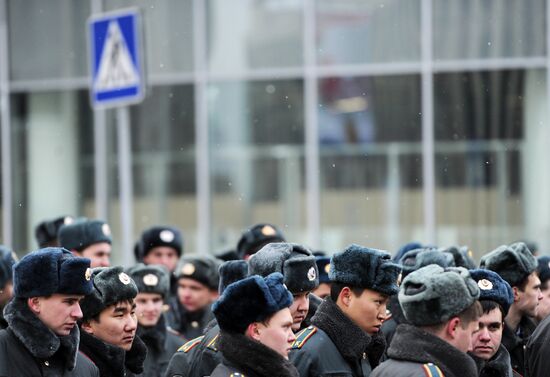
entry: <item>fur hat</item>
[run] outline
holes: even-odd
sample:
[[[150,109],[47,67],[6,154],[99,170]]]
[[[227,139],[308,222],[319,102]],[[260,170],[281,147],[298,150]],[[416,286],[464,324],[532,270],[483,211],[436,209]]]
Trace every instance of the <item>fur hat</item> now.
[[[497,302],[503,308],[503,317],[506,316],[510,307],[514,301],[513,291],[509,284],[496,273],[492,271],[484,269],[475,269],[470,271],[470,275],[476,282],[480,290],[479,300],[489,300]]]
[[[138,289],[139,293],[155,293],[160,294],[166,299],[170,291],[170,277],[169,273],[165,267],[160,265],[145,265],[139,262],[138,264],[128,269],[127,273],[134,281]]]
[[[319,274],[319,283],[330,283],[329,275],[330,265],[330,258],[328,257],[324,257],[320,256],[322,257],[316,257],[316,262]]]
[[[91,293],[85,296],[80,302],[81,309],[83,314],[83,320],[87,320],[93,318],[107,307],[117,303],[135,298],[138,292],[137,284],[123,270],[121,266],[113,267],[97,267],[92,270],[93,289]]]
[[[236,250],[239,257],[243,259],[248,255],[252,255],[257,252],[260,248],[269,243],[276,242],[287,242],[281,231],[275,226],[271,224],[261,223],[262,224],[257,224],[243,232],[237,244]]]
[[[399,292],[398,298],[400,305],[407,320],[417,326],[430,326],[444,323],[470,306],[478,299],[480,293],[477,284],[470,276],[469,271],[461,267],[452,267],[446,268],[432,264],[411,273],[404,279]]]
[[[232,261],[227,261],[221,264],[219,268],[219,284],[218,291],[221,295],[227,287],[231,284],[244,278],[248,276],[248,265],[246,261],[242,260],[230,260]]]
[[[12,281],[12,275],[13,265],[18,261],[16,254],[11,250],[4,245],[0,245],[0,290],[2,290],[8,282]]]
[[[65,249],[56,247],[37,250],[26,255],[17,263],[13,267],[13,277],[14,293],[15,297],[29,298],[31,297],[48,296],[55,293],[64,294],[81,295],[85,295],[90,293],[92,289],[90,262],[88,258],[75,257],[72,253]]]
[[[218,259],[208,255],[201,255],[199,256],[192,256],[184,257],[181,262],[181,267],[176,270],[176,275],[178,279],[183,278],[187,278],[195,280],[202,284],[206,285],[210,290],[218,290],[219,284],[219,274],[218,270],[221,263]]]
[[[383,251],[352,244],[342,252],[334,254],[331,261],[329,276],[331,281],[350,285],[354,287],[370,289],[388,295],[393,295],[397,293],[399,289],[397,284],[402,267],[392,262],[389,254]]]
[[[526,277],[536,270],[538,263],[536,259],[531,252],[523,242],[518,242],[510,245],[502,245],[482,257],[480,263],[480,268],[488,269],[496,272],[513,287],[521,284]]]
[[[244,334],[249,324],[262,321],[268,318],[275,313],[290,306],[293,301],[292,294],[288,291],[283,283],[283,276],[279,273],[273,273],[264,278],[256,275],[254,275],[229,285],[222,295],[213,305],[212,310],[221,329],[225,331]]]
[[[412,250],[419,249],[423,248],[424,247],[421,243],[417,242],[408,242],[399,248],[396,253],[392,259],[396,262],[399,262],[406,253]]]
[[[69,250],[74,250],[81,251],[93,244],[105,242],[110,244],[112,243],[110,226],[103,221],[99,220],[80,219],[72,223],[62,226],[59,230],[59,242],[61,246]]]
[[[70,224],[74,222],[74,218],[71,216],[62,216],[57,218],[49,220],[45,220],[39,223],[35,228],[35,238],[40,248],[44,248],[50,246],[50,244],[58,239],[58,233],[61,226]]]
[[[278,272],[284,275],[284,283],[291,292],[297,293],[314,290],[319,284],[318,271],[315,259],[310,250],[301,245],[290,243],[277,242],[268,244],[263,247],[248,260],[249,268],[249,275],[255,275],[266,276],[274,272]]]
[[[542,256],[537,258],[538,265],[537,269],[541,283],[542,284],[543,284],[550,279],[550,256]]]
[[[183,239],[181,232],[177,228],[169,226],[154,226],[143,231],[140,238],[134,250],[135,256],[137,261],[142,261],[145,256],[155,247],[162,246],[170,247],[176,250],[178,257],[182,257]]]
[[[452,253],[443,252],[431,247],[427,247],[425,248],[421,248],[409,251],[405,253],[400,261],[399,261],[403,269],[403,277],[407,276],[410,273],[430,264],[436,264],[442,267],[455,267],[455,262]]]

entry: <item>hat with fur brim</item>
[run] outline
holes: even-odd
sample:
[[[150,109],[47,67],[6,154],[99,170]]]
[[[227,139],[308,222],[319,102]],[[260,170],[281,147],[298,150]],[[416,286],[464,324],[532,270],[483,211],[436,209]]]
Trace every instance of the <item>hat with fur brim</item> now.
[[[496,302],[503,308],[503,317],[505,317],[514,301],[513,291],[509,284],[496,273],[490,270],[482,269],[470,270],[470,275],[476,282],[480,290],[479,300],[488,300]]]
[[[230,260],[232,261],[227,261],[221,264],[219,268],[219,277],[220,275],[218,291],[221,295],[229,285],[237,281],[244,279],[248,274],[248,265],[246,261],[242,260]]]
[[[410,252],[405,253],[400,262],[403,269],[403,277],[407,276],[410,273],[430,264],[436,264],[442,267],[455,267],[455,262],[452,254],[450,253],[443,252],[431,247],[427,247],[408,251]]]
[[[146,265],[142,263],[138,263],[138,264],[128,269],[127,273],[133,280],[136,283],[139,293],[153,293],[162,295],[163,299],[167,297],[170,291],[170,276],[168,271],[164,266],[158,265]]]
[[[491,270],[497,273],[513,287],[521,285],[525,278],[536,270],[538,265],[537,260],[523,242],[519,242],[508,245],[502,245],[482,257],[480,263],[480,268]]]
[[[80,219],[72,223],[60,226],[58,237],[60,245],[69,250],[75,250],[80,252],[91,245],[104,242],[110,244],[112,243],[111,232],[109,225],[103,221],[99,220]]]

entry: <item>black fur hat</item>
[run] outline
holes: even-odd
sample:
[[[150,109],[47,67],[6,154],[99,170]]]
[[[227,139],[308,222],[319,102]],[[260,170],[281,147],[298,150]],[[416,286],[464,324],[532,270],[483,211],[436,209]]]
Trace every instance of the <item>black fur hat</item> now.
[[[58,233],[61,226],[70,224],[74,222],[74,218],[71,216],[62,216],[57,218],[49,220],[45,220],[39,223],[35,228],[35,238],[40,248],[44,248],[49,246],[53,246],[50,244],[58,239]]]
[[[346,248],[343,252],[337,253],[332,257],[329,275],[331,281],[350,285],[354,287],[370,289],[388,295],[393,295],[397,293],[399,289],[398,284],[399,275],[401,274],[401,266],[392,262],[390,254],[383,251],[352,244]]]
[[[271,224],[261,223],[262,224],[257,224],[243,232],[237,244],[236,250],[239,257],[243,259],[248,255],[252,255],[265,245],[269,243],[278,242],[286,242],[284,235],[277,227]]]
[[[128,269],[127,273],[135,282],[138,289],[139,293],[154,293],[161,294],[165,298],[167,297],[170,291],[170,277],[169,273],[165,267],[160,265],[145,265],[139,262],[138,264]]]
[[[431,247],[422,248],[411,250],[405,253],[399,262],[401,264],[403,271],[403,277],[406,277],[410,273],[430,264],[436,264],[442,267],[455,267],[454,256],[450,253],[443,252]]]
[[[537,258],[538,264],[537,270],[539,275],[539,278],[541,282],[541,284],[543,284],[549,280],[550,280],[550,256],[542,256]]]
[[[310,250],[301,245],[290,243],[277,242],[268,244],[263,247],[248,260],[249,270],[249,275],[255,275],[266,276],[274,272],[278,272],[284,275],[284,283],[291,292],[298,293],[312,290],[318,287],[319,283],[319,274],[315,259]]]
[[[92,269],[92,274],[93,288],[92,292],[84,297],[80,302],[81,309],[83,314],[83,320],[87,320],[93,318],[107,307],[118,302],[129,300],[135,298],[138,292],[137,284],[124,272],[122,267],[117,266],[115,267],[99,267]]]
[[[398,298],[400,305],[407,320],[417,326],[430,326],[444,323],[470,306],[477,300],[480,294],[477,283],[471,277],[469,271],[461,267],[454,267],[444,268],[438,265],[431,264],[411,273],[404,279],[399,292]]]
[[[330,267],[330,258],[325,256],[317,256],[316,258],[316,262],[319,274],[319,282],[322,283],[330,283],[329,273]]]
[[[13,266],[17,261],[18,259],[15,253],[4,245],[0,245],[0,290],[2,290],[8,282],[12,281],[12,274]]]
[[[80,219],[70,224],[60,226],[58,238],[61,246],[69,250],[74,250],[81,251],[93,244],[105,242],[110,244],[112,243],[111,232],[109,225],[103,221],[99,220]]]
[[[155,247],[162,246],[170,247],[176,250],[178,257],[182,257],[183,241],[182,233],[177,228],[170,226],[154,226],[143,231],[134,251],[137,261],[142,261],[145,256]]]
[[[249,324],[262,321],[268,318],[275,313],[290,306],[293,301],[292,295],[287,289],[283,283],[283,276],[279,273],[274,273],[264,278],[256,275],[246,278],[229,285],[222,295],[213,305],[212,310],[221,329],[225,331],[244,334]]]
[[[454,262],[455,267],[463,267],[467,269],[476,269],[476,264],[473,258],[473,252],[466,246],[450,246],[450,247],[438,249],[443,252],[449,253],[453,256]]]
[[[248,265],[246,261],[242,260],[230,260],[232,261],[227,261],[221,264],[219,268],[219,286],[218,291],[221,295],[227,287],[231,284],[244,278],[248,276]]]
[[[92,286],[90,264],[90,260],[86,258],[75,257],[72,253],[65,249],[52,247],[38,250],[26,255],[17,263],[13,267],[13,277],[14,293],[15,297],[21,297],[26,298],[44,296],[48,296],[55,293],[81,295],[85,295],[91,292]]]
[[[209,255],[201,255],[199,256],[192,256],[184,257],[181,262],[181,267],[176,270],[176,275],[178,279],[185,278],[189,278],[197,281],[205,285],[212,290],[218,290],[219,286],[219,273],[218,271],[221,261]]]
[[[482,257],[480,263],[480,268],[488,269],[496,272],[513,287],[521,284],[526,277],[536,270],[538,264],[537,260],[523,242],[519,242],[509,245],[502,245]]]
[[[470,271],[470,275],[478,285],[480,292],[479,300],[489,300],[497,302],[503,308],[503,317],[506,316],[510,307],[514,301],[513,291],[509,284],[504,280],[495,272],[485,269],[475,269]]]

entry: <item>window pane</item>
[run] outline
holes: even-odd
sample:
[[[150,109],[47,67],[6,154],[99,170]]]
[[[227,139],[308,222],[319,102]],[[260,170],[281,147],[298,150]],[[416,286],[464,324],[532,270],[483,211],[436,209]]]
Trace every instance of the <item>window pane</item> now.
[[[458,1],[434,0],[433,7],[434,53],[435,59],[468,59],[533,56],[544,56],[546,52],[546,0],[528,0],[524,1],[508,0],[464,0]]]
[[[355,242],[395,250],[403,243],[412,239],[422,239],[423,229],[423,217],[420,98],[420,77],[416,75],[331,78],[319,82],[320,98],[319,115],[321,167],[321,205],[322,245],[326,250],[336,250],[348,243]]]
[[[208,5],[208,53],[210,70],[219,73],[230,73],[236,71],[244,71],[248,69],[301,66],[303,50],[302,40],[303,27],[302,22],[303,12],[301,0],[287,0],[283,1],[275,0],[209,0]]]
[[[12,80],[22,80],[83,77],[87,75],[87,19],[90,14],[90,6],[88,1],[54,0],[46,2],[39,0],[29,0],[25,1],[11,0],[8,5],[10,56],[10,72]]]
[[[316,2],[317,52],[318,63],[322,65],[349,64],[406,61],[418,61],[420,57],[420,0],[403,1],[387,0],[380,1],[364,0],[320,0]]]
[[[304,211],[304,173],[303,84],[300,80],[280,81],[238,82],[212,84],[208,87],[211,160],[212,214],[213,227],[211,241],[215,250],[235,245],[242,230],[250,225],[260,222],[271,222],[281,227],[287,238],[297,242],[304,241],[305,236]]]

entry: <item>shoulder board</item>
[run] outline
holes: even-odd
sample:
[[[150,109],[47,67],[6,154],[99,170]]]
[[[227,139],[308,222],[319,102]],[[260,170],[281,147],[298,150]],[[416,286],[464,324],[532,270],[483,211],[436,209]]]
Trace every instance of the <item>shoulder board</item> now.
[[[422,366],[425,373],[426,377],[444,377],[444,375],[438,366],[432,363],[426,363],[422,365]]]
[[[219,337],[219,333],[207,344],[207,348],[211,349],[217,352],[219,350],[217,349]]]
[[[308,326],[308,327],[302,330],[296,334],[296,338],[292,346],[293,349],[298,349],[302,348],[305,343],[318,331],[317,327],[313,326]]]
[[[197,345],[201,342],[204,337],[205,336],[202,336],[198,337],[189,341],[180,347],[177,352],[182,352],[186,353],[188,352]]]

